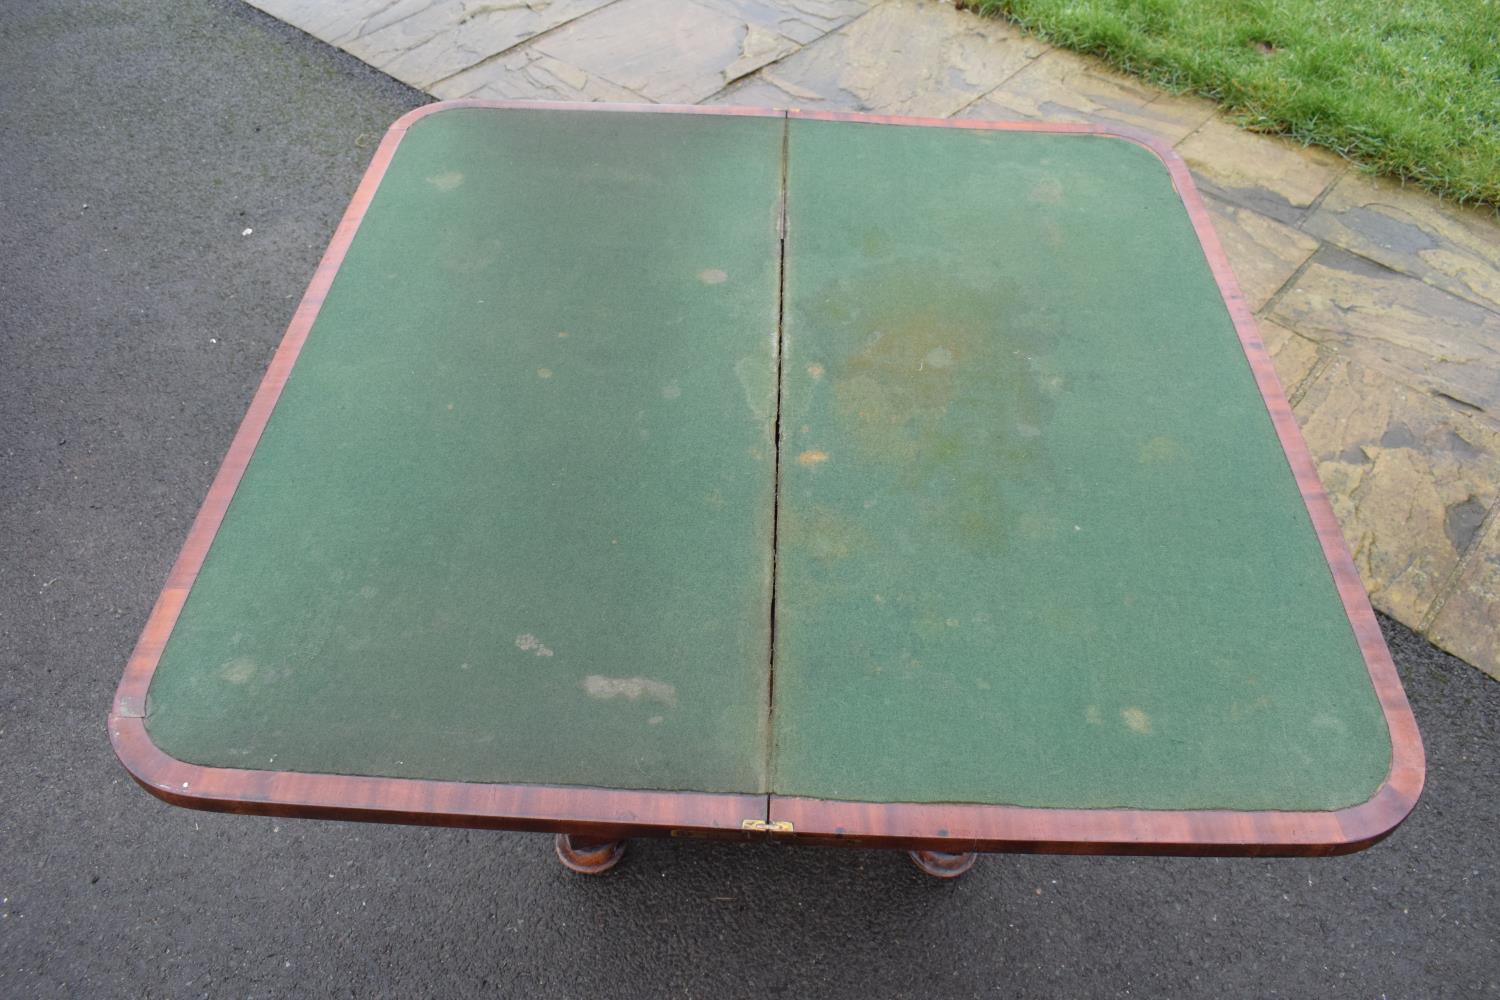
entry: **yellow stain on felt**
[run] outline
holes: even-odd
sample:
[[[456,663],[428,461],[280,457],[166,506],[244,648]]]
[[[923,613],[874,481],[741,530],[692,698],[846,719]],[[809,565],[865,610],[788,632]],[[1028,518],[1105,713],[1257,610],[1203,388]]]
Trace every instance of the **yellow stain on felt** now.
[[[1085,711],[1085,717],[1087,722],[1092,725],[1101,725],[1103,722],[1103,716],[1097,705],[1089,705]]]
[[[537,369],[537,376],[543,380],[552,378],[554,373],[551,369],[545,367]]]
[[[1044,178],[1035,184],[1028,193],[1028,197],[1034,202],[1045,204],[1060,204],[1064,198],[1064,190],[1061,182],[1054,178]]]
[[[769,420],[775,404],[775,370],[767,358],[747,356],[739,359],[734,366],[735,375],[740,384],[749,410],[757,423],[763,423]]]
[[[601,700],[621,699],[632,702],[647,701],[674,707],[677,702],[676,690],[672,684],[645,677],[612,678],[599,675],[589,675],[580,682],[580,686],[589,697]]]
[[[1165,463],[1178,460],[1185,454],[1182,446],[1174,439],[1162,436],[1152,438],[1141,446],[1138,460],[1143,464],[1154,464]]]
[[[230,684],[241,685],[247,683],[254,675],[256,671],[256,665],[253,659],[246,657],[238,657],[228,661],[222,665],[219,672],[221,677]]]
[[[802,452],[798,457],[799,464],[807,467],[811,467],[819,465],[827,461],[829,456],[826,452],[814,449]]]
[[[448,171],[425,178],[427,182],[438,190],[444,192],[450,192],[461,186],[464,180],[464,175],[457,171]]]
[[[820,364],[814,363],[807,366],[807,372],[814,380],[821,379],[825,373],[825,368]]]
[[[856,520],[828,507],[815,506],[810,510],[799,513],[791,527],[793,534],[803,539],[808,553],[818,561],[835,561],[845,559],[857,552],[870,549],[871,540],[867,530]]]
[[[706,269],[699,272],[698,278],[704,285],[716,285],[724,283],[728,277],[727,272],[721,269],[713,268],[715,269]]]
[[[1122,710],[1121,715],[1126,726],[1135,733],[1142,734],[1150,734],[1152,730],[1150,718],[1144,711],[1136,707],[1130,707]]]

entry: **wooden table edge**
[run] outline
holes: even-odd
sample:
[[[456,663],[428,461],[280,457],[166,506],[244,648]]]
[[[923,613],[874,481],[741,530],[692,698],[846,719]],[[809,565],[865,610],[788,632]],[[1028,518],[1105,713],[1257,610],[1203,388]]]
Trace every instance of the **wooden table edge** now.
[[[141,718],[110,715],[109,735],[117,757],[138,784],[157,798],[177,806],[210,811],[273,816],[563,833],[608,839],[643,836],[752,836],[766,813],[767,795],[510,783],[488,783],[231,768],[191,764],[172,757],[153,743]]]

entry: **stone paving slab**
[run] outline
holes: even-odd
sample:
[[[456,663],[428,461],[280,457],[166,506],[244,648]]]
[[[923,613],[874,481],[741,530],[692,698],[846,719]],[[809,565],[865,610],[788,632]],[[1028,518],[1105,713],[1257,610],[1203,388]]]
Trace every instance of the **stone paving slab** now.
[[[1367,176],[1334,154],[1239,129],[1205,100],[1163,93],[1088,58],[1051,47],[1004,22],[976,17],[937,0],[510,0],[498,3],[433,0],[251,0],[257,6],[439,97],[736,104],[778,107],[848,109],[923,116],[1117,123],[1165,137],[1189,162],[1311,446],[1375,604],[1500,678],[1500,220],[1456,207],[1395,182]]]
[[[1214,115],[1214,106],[1207,101],[1164,94],[1130,78],[1112,72],[1092,60],[1054,48],[1032,61],[998,88],[959,112],[956,117],[984,120],[1036,120],[1118,124],[1154,133],[1176,143],[1195,131]]]
[[[1264,318],[1258,321],[1259,332],[1271,355],[1286,396],[1292,402],[1298,401],[1313,372],[1326,362],[1315,343],[1272,320]]]
[[[1378,370],[1342,357],[1321,372],[1294,407],[1352,552],[1376,607],[1404,621],[1423,622],[1476,540],[1480,525],[1500,494],[1500,433],[1474,421],[1430,394],[1405,385]]]
[[[533,6],[524,3],[456,4],[435,3],[410,16],[349,40],[343,45],[349,52],[417,88],[430,90],[435,84],[523,41],[607,5],[608,0],[553,0]]]
[[[535,42],[535,49],[661,103],[696,103],[721,91],[727,84],[795,51],[799,44],[758,23],[696,3],[679,0],[617,0],[593,16],[579,19]]]
[[[1426,634],[1436,644],[1496,675],[1493,665],[1500,662],[1500,629],[1475,627],[1476,623],[1488,622],[1493,626],[1496,610],[1500,605],[1500,518],[1491,513],[1489,526],[1481,541],[1470,554],[1468,561],[1447,598],[1427,627]]]
[[[954,114],[1003,82],[1045,51],[1047,47],[999,21],[981,20],[938,3],[892,2],[877,6],[839,31],[825,37],[712,102],[800,108],[833,108],[942,118]]]
[[[468,98],[522,100],[601,101],[625,103],[649,103],[649,98],[546,54],[534,46],[507,52],[449,78],[431,89],[435,95],[445,99]]]
[[[1500,309],[1500,220],[1493,214],[1448,205],[1419,190],[1405,187],[1396,181],[1350,172],[1342,177],[1302,225],[1304,231],[1396,271],[1417,277],[1436,287],[1491,309]]]
[[[253,4],[266,12],[322,40],[344,47],[352,40],[380,29],[432,7],[437,0],[396,0],[392,2],[329,3],[324,0],[267,0]]]
[[[1176,148],[1190,166],[1204,191],[1295,226],[1323,193],[1348,167],[1342,159],[1327,151],[1303,147],[1281,139],[1251,133],[1213,117],[1179,144]]]
[[[875,0],[697,0],[702,4],[771,31],[801,44],[807,44],[842,26],[867,11]]]
[[[1290,226],[1264,215],[1206,194],[1204,199],[1211,213],[1214,228],[1232,261],[1236,277],[1253,310],[1261,310],[1318,249],[1319,242]]]
[[[1368,260],[1331,246],[1321,248],[1268,312],[1272,318],[1309,338],[1366,362],[1388,368],[1409,383],[1446,396],[1459,406],[1500,416],[1500,315]]]

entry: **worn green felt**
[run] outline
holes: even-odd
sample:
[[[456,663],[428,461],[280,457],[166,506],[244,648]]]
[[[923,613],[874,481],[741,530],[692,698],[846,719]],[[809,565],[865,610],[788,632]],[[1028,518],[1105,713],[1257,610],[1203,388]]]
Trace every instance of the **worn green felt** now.
[[[677,115],[463,109],[427,116],[403,140],[322,309],[155,672],[145,724],[162,749],[191,763],[310,772],[1064,807],[1332,809],[1368,799],[1390,762],[1386,728],[1313,531],[1186,213],[1159,161],[1138,145],[1100,137]],[[784,297],[778,257],[784,135],[788,182]],[[778,477],[777,319],[785,298]]]
[[[1145,148],[1114,138],[790,121],[772,790],[783,794],[885,801],[956,801],[1068,807],[1331,809],[1365,801],[1385,776],[1391,753],[1382,715],[1311,525],[1187,215],[1162,164]]]
[[[420,119],[400,144],[295,367],[166,648],[149,693],[146,727],[164,751],[194,763],[310,772],[744,792],[765,790],[780,181],[783,123],[780,119],[461,109]]]

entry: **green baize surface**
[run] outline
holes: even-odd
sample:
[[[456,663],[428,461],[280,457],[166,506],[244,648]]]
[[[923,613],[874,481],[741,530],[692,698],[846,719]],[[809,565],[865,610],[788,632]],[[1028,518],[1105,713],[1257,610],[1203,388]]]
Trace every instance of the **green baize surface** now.
[[[1368,799],[1389,766],[1390,738],[1295,484],[1185,211],[1161,162],[1119,138],[682,115],[463,109],[422,118],[402,142],[311,333],[158,667],[148,702],[147,729],[164,751],[199,764],[346,774],[1063,807],[1333,809]],[[779,240],[785,155],[786,245],[778,448]]]

